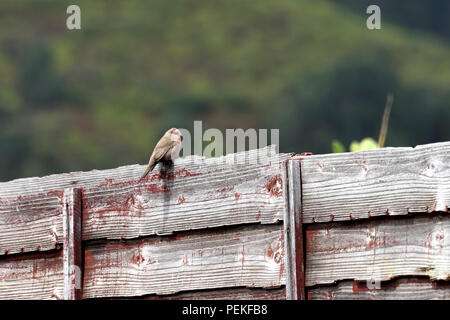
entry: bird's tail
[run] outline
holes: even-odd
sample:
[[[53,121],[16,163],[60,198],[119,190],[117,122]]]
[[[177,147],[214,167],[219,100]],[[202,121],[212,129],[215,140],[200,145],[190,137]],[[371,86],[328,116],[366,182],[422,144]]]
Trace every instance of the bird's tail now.
[[[157,163],[151,162],[153,163],[150,163],[147,167],[145,171],[138,181],[139,182],[141,182],[149,173],[150,172],[153,170],[156,164]]]

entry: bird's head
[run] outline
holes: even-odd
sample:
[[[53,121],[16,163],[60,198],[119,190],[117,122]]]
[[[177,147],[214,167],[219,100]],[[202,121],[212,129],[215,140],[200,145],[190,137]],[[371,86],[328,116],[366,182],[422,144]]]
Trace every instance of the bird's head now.
[[[170,128],[166,133],[166,135],[168,135],[172,141],[182,142],[181,141],[182,133],[176,128]]]

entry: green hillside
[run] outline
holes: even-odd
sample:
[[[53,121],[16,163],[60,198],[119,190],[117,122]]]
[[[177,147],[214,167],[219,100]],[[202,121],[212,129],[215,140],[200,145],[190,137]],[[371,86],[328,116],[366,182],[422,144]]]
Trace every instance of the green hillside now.
[[[334,1],[285,0],[281,1],[254,0],[250,1],[223,0],[217,1],[78,1],[82,14],[82,31],[68,31],[65,24],[68,1],[23,1],[3,0],[0,4],[0,169],[0,180],[78,170],[100,169],[135,163],[145,163],[154,144],[168,127],[192,128],[193,120],[203,120],[203,128],[280,128],[280,150],[286,152],[331,152],[331,139],[339,139],[347,145],[353,140],[377,136],[387,92],[396,95],[386,145],[399,146],[449,140],[450,128],[446,123],[450,116],[450,44],[427,29],[412,30],[392,19],[384,21],[381,31],[370,31],[365,26],[366,14]]]

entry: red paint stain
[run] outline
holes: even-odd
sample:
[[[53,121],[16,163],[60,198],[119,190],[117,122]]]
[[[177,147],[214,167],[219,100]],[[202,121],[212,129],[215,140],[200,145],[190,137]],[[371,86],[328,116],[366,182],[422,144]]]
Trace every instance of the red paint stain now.
[[[95,268],[96,261],[95,257],[90,250],[85,250],[84,255],[85,268],[87,269],[91,269]]]
[[[353,294],[358,294],[361,292],[371,291],[375,291],[377,289],[375,288],[368,288],[365,282],[353,281],[353,287],[352,285]]]
[[[226,187],[219,189],[216,190],[217,192],[222,193],[227,191],[231,191],[234,190],[234,186],[229,186],[231,187]]]
[[[196,176],[204,174],[205,173],[193,173],[184,168],[173,172],[165,171],[158,173],[153,174],[151,177],[147,177],[146,181],[163,180],[170,179],[174,179],[178,177],[181,177]],[[209,173],[211,172],[206,172]]]
[[[276,263],[279,264],[281,263],[282,259],[282,254],[279,253],[281,252],[276,252],[273,258]]]
[[[222,194],[218,196],[216,196],[208,197],[207,200],[219,199],[223,199],[228,197],[231,195],[227,195],[225,192],[224,194]]]
[[[281,175],[277,175],[266,184],[266,188],[269,193],[270,196],[273,197],[271,196],[281,197],[282,195],[282,179]]]
[[[258,210],[258,213],[256,217],[256,220],[260,220],[261,216],[261,212],[262,211]]]
[[[271,246],[269,246],[269,248],[267,250],[266,255],[269,259],[273,259],[274,253],[274,252]]]
[[[371,237],[366,247],[366,250],[370,250],[376,247],[377,246],[376,237],[373,238]]]
[[[34,199],[42,199],[46,197],[56,196],[61,204],[62,204],[63,196],[64,192],[60,190],[49,190],[51,191],[40,193],[38,193],[30,195],[20,195],[9,198],[6,198],[0,199],[0,205],[4,205],[10,203],[16,205],[21,202],[32,202],[37,201]]]
[[[137,255],[135,254],[134,253],[131,259],[131,262],[134,264],[138,265],[138,266],[145,261],[145,260],[140,251],[141,251],[139,248],[139,251]]]
[[[184,255],[182,261],[182,265],[188,265],[188,261],[189,263],[187,255]]]
[[[324,163],[319,161],[319,162],[316,163],[317,167],[318,165],[320,169],[326,168],[325,167]]]
[[[240,196],[240,195],[237,191],[235,194],[235,199],[238,200],[239,200]]]
[[[99,184],[98,185],[99,188],[110,186],[113,186],[114,185],[113,180],[112,178],[105,178],[105,182],[103,182]]]
[[[317,237],[321,237],[322,236],[318,233],[321,231],[315,228],[307,228],[305,233],[306,245],[306,252],[311,252],[317,250],[317,249],[315,246],[317,241],[316,240]]]
[[[156,184],[145,185],[145,190],[146,190],[152,193],[164,193],[168,191],[167,185],[164,184],[160,187]]]
[[[64,191],[58,190],[51,190],[47,192],[47,196],[56,196],[60,201],[61,204],[63,200]]]
[[[182,195],[180,195],[178,199],[178,204],[181,204],[185,202],[185,197]]]
[[[82,209],[84,219],[82,220],[85,221],[105,224],[108,217],[104,217],[104,213],[111,212],[123,212],[122,215],[125,216],[137,217],[141,217],[145,214],[144,207],[137,197],[142,194],[141,187],[130,192],[125,193],[114,196],[110,196],[103,201],[107,204],[99,208],[95,207],[98,205],[94,200],[89,201],[89,196],[86,196],[83,194],[82,202],[83,210]],[[97,215],[94,221],[88,218],[93,214]],[[156,187],[153,191],[159,191]],[[152,186],[149,188],[153,188]]]
[[[284,267],[284,262],[282,262],[280,266],[279,278],[279,282],[280,281],[284,273],[284,271],[285,265]]]
[[[105,180],[104,182],[97,185],[97,188],[109,187],[120,186],[134,186],[139,181],[137,180],[131,180],[114,182],[114,179],[110,178],[105,178]],[[147,178],[144,180],[148,180],[148,176]]]
[[[275,248],[274,261],[278,264],[280,264],[279,281],[281,281],[282,275],[283,277],[285,267],[284,262],[285,251],[284,244],[284,232],[280,237],[276,244]]]

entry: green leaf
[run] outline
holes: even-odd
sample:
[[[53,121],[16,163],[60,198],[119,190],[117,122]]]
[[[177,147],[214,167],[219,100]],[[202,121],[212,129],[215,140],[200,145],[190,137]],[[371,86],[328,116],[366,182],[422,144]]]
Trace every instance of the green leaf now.
[[[332,140],[332,152],[335,153],[341,153],[346,152],[344,145],[338,140],[334,140],[336,139]]]
[[[374,139],[370,138],[364,138],[361,142],[353,141],[350,146],[350,151],[353,152],[358,151],[362,151],[374,149],[378,148],[378,144],[377,143]]]

